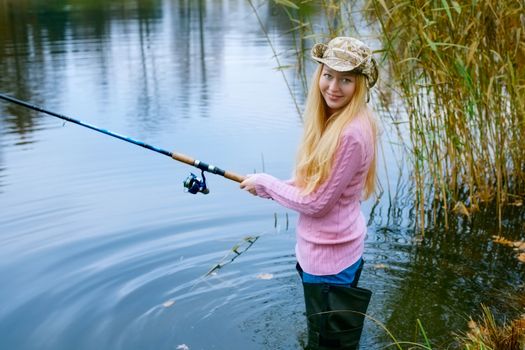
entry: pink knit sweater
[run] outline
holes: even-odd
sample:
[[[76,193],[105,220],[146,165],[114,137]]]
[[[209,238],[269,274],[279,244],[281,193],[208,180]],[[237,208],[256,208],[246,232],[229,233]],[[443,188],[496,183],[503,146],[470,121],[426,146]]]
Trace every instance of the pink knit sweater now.
[[[327,181],[311,194],[302,196],[300,189],[294,186],[292,181],[281,181],[267,174],[255,174],[255,188],[258,196],[272,199],[284,206],[298,212],[299,216],[296,231],[297,238],[296,251],[296,257],[303,270],[314,275],[328,275],[337,274],[357,261],[363,254],[366,225],[365,220],[360,208],[360,201],[367,173],[373,159],[374,147],[372,131],[365,117],[358,117],[349,123],[343,132],[336,154],[333,169]]]

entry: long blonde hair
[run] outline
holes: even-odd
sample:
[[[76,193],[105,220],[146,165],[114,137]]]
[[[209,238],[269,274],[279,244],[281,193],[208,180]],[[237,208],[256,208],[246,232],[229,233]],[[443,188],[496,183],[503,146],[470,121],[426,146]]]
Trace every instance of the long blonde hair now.
[[[319,86],[323,65],[320,64],[314,74],[309,92],[304,114],[305,124],[302,141],[299,147],[295,169],[295,184],[302,189],[302,193],[306,195],[311,193],[324,183],[330,175],[341,134],[347,124],[360,113],[364,114],[370,123],[373,133],[374,155],[367,174],[363,193],[363,197],[367,198],[375,191],[376,183],[376,142],[377,124],[373,115],[367,106],[367,96],[366,77],[361,74],[356,74],[356,84],[354,94],[351,100],[342,110],[330,115],[321,93]]]

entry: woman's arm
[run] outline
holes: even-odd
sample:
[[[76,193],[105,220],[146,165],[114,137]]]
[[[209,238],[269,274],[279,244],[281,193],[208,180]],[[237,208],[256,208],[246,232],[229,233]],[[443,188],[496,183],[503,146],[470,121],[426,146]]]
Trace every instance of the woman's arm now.
[[[264,198],[271,198],[286,207],[307,215],[320,217],[326,214],[333,206],[340,197],[342,193],[355,176],[362,170],[362,165],[364,157],[364,146],[352,129],[351,132],[343,134],[341,140],[332,171],[328,179],[317,189],[312,193],[307,195],[303,195],[300,189],[291,184],[287,183],[267,174],[256,174],[252,175],[240,185],[244,188]]]

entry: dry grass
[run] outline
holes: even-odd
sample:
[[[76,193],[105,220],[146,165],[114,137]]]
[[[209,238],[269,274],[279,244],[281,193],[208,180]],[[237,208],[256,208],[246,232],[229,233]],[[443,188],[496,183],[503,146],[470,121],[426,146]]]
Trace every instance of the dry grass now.
[[[441,210],[469,217],[483,205],[497,205],[500,224],[505,206],[522,206],[525,199],[525,2],[513,0],[473,0],[469,1],[436,0],[367,0],[363,13],[377,26],[388,68],[382,78],[402,99],[408,118],[409,140],[405,140],[412,160],[417,208],[423,229],[428,210]],[[356,1],[316,0],[268,0],[284,10],[290,20],[296,45],[293,49],[297,58],[296,68],[306,92],[305,58],[311,41],[323,41],[338,35],[359,35],[353,25],[350,10]],[[482,321],[469,323],[470,332],[459,338],[459,348],[466,350],[525,350],[525,317],[501,326],[497,325],[490,310],[484,306]],[[426,343],[399,342],[384,328],[399,349],[404,347],[432,349],[422,325],[418,324]],[[323,17],[322,24],[312,25],[312,8]],[[380,99],[388,110],[389,99]]]
[[[446,0],[423,1],[385,0],[369,0],[367,6],[372,18],[378,21],[385,54],[388,59],[390,79],[398,90],[406,106],[410,129],[410,144],[414,168],[418,208],[421,218],[431,202],[451,210],[459,201],[475,206],[485,203],[494,203],[498,206],[500,222],[504,205],[521,205],[525,192],[525,6],[522,2],[513,0],[473,0],[469,3]],[[430,184],[431,191],[425,191]]]
[[[487,307],[483,307],[483,319],[478,323],[472,320],[469,323],[470,330],[465,336],[461,337],[465,350],[521,350],[525,349],[525,318],[517,319],[506,325],[500,326],[497,325],[491,312]]]
[[[408,145],[412,160],[417,210],[423,227],[426,212],[443,208],[445,213],[453,211],[468,216],[484,204],[494,204],[499,208],[499,222],[506,205],[521,206],[525,197],[525,3],[514,0],[478,0],[464,1],[438,0],[368,0],[362,13],[377,27],[388,67],[382,78],[401,96],[408,118],[409,140],[404,140]],[[297,57],[296,69],[306,91],[305,58],[310,41],[326,40],[337,35],[359,35],[354,25],[356,1],[318,0],[271,0],[272,6],[280,6],[289,17],[296,46],[291,49]],[[445,215],[445,226],[449,220]]]

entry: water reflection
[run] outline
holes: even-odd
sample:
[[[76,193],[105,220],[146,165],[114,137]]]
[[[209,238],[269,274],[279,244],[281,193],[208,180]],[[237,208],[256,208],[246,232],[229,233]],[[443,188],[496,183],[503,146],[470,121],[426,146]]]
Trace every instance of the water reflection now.
[[[11,302],[0,307],[0,346],[23,349],[41,344],[43,348],[172,349],[182,342],[200,348],[250,349],[303,348],[305,337],[302,291],[293,267],[294,213],[290,213],[290,231],[274,229],[274,212],[284,218],[284,209],[246,196],[234,185],[212,178],[213,196],[187,197],[178,186],[189,170],[74,126],[62,128],[62,122],[2,102],[0,125],[0,278],[4,283],[0,298]],[[263,153],[267,171],[284,179],[289,174],[301,126],[281,77],[274,70],[276,63],[250,7],[244,0],[54,1],[0,0],[0,86],[9,94],[156,145],[189,149],[207,159],[247,173],[260,166],[259,155]],[[449,231],[430,225],[423,240],[419,237],[409,175],[400,148],[388,148],[396,132],[386,129],[381,178],[385,191],[380,203],[365,203],[365,213],[370,216],[363,284],[375,291],[371,313],[402,339],[411,339],[418,317],[433,339],[445,344],[452,330],[465,329],[464,315],[476,314],[480,302],[499,307],[524,281],[523,272],[512,253],[491,243],[490,236],[499,230],[489,221],[454,220]],[[311,46],[311,41],[294,36],[288,16],[273,4],[264,3],[257,9],[285,64],[295,62],[295,54]],[[195,288],[196,282],[245,235],[262,234],[249,252]],[[369,324],[363,340],[363,348],[375,349],[391,342],[379,328]],[[522,231],[523,214],[509,212],[504,234],[516,239]],[[300,104],[306,86],[294,69],[288,71]],[[316,8],[306,7],[292,15],[316,21]],[[256,280],[257,273],[273,273],[273,280]],[[175,299],[174,308],[164,308],[162,302]],[[492,211],[480,216],[495,217]]]
[[[375,227],[370,244],[369,256],[376,269],[374,273],[378,283],[385,278],[383,268],[387,271],[387,280],[394,283],[385,289],[387,293],[374,296],[381,298],[381,309],[372,311],[398,339],[423,342],[423,337],[414,331],[419,319],[436,348],[454,348],[456,335],[465,331],[468,320],[481,314],[481,304],[489,306],[499,321],[520,317],[525,307],[524,299],[515,296],[522,296],[525,283],[525,272],[512,249],[493,243],[492,235],[500,234],[511,239],[519,239],[525,217],[522,211],[514,209],[507,213],[510,219],[500,231],[496,220],[490,220],[498,214],[496,208],[487,208],[473,220],[462,217],[449,217],[450,228],[446,229],[439,225],[428,225],[425,236],[418,238],[417,230],[407,229],[406,220],[399,222],[394,211],[388,210],[390,218],[380,218],[380,213],[375,216],[371,227]],[[411,207],[402,205],[399,208],[407,215]],[[436,222],[444,222],[443,215],[438,215]],[[390,339],[384,334],[380,338],[386,342]],[[381,225],[384,220],[389,223],[385,226]]]
[[[247,5],[237,1],[191,1],[187,0],[167,1],[63,1],[41,2],[3,0],[0,4],[0,58],[2,62],[0,69],[0,79],[4,92],[38,104],[44,102],[47,107],[79,110],[78,105],[89,112],[95,104],[124,104],[131,122],[140,122],[146,132],[152,132],[164,122],[173,122],[173,118],[186,118],[191,116],[210,117],[210,89],[221,89],[215,82],[221,78],[225,64],[237,66],[238,71],[245,71],[244,62],[235,62],[230,58],[241,57],[223,50],[246,50],[252,44],[267,45],[258,27],[244,20],[251,12]],[[274,5],[264,5],[259,9],[264,14],[264,21],[271,32],[287,32],[290,28],[290,20]],[[8,120],[20,134],[31,132],[35,127],[35,114],[10,106],[1,106],[15,111],[16,120]],[[294,38],[290,35],[271,36],[277,48],[293,47]],[[243,40],[246,46],[230,47],[224,40],[232,36]],[[298,102],[303,102],[305,85],[293,84]],[[82,85],[84,96],[75,91],[73,85]],[[296,59],[294,55],[284,58],[283,63],[288,64]],[[224,96],[235,105],[239,96]],[[311,15],[313,9],[305,7],[303,16]],[[267,61],[272,58],[269,54],[261,60]],[[300,47],[307,46],[303,38]],[[171,89],[171,94],[160,93]]]

